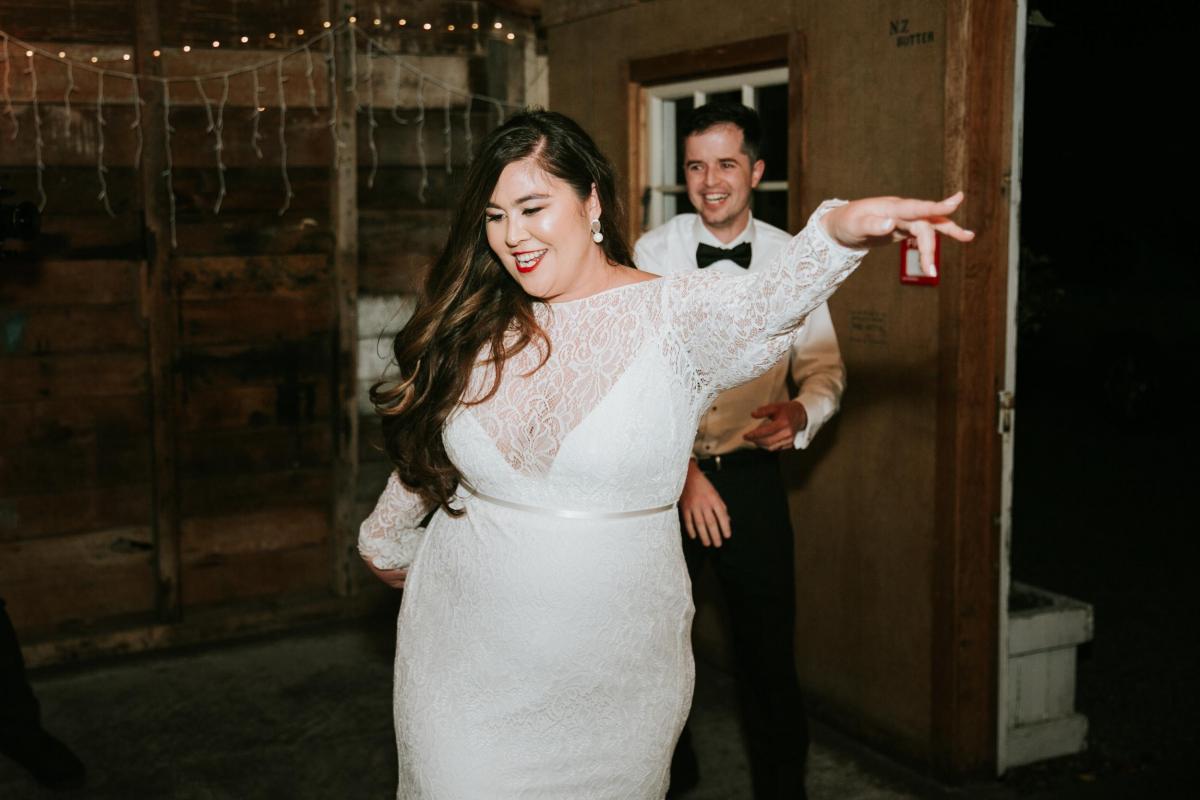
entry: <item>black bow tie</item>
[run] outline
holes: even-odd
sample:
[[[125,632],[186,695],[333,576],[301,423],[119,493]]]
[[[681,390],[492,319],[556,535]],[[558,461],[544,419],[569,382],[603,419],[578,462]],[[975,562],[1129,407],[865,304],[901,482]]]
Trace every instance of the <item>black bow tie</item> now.
[[[748,269],[751,262],[751,242],[744,242],[730,249],[716,247],[701,243],[697,246],[696,258],[698,267],[703,269],[718,261],[727,260],[733,261],[744,269]]]

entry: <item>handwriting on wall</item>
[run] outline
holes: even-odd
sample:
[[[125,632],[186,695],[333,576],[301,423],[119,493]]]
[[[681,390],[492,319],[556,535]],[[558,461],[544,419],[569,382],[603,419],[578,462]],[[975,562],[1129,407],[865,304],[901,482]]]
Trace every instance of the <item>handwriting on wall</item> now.
[[[889,36],[895,40],[897,47],[906,47],[931,43],[934,39],[934,31],[910,32],[908,18],[889,20]]]
[[[888,340],[888,322],[886,313],[874,310],[851,310],[849,316],[850,325],[847,338],[853,342],[874,345],[886,345]]]

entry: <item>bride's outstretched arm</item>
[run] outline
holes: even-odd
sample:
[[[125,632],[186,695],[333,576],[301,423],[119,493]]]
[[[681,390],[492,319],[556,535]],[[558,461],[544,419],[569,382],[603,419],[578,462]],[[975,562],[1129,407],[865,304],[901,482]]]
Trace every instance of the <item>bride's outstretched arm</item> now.
[[[782,249],[768,268],[743,276],[712,275],[698,272],[668,278],[664,313],[681,341],[701,391],[716,392],[745,382],[768,370],[785,353],[793,334],[810,312],[827,299],[858,266],[868,249],[915,236],[924,265],[932,265],[935,231],[966,242],[974,236],[948,218],[962,201],[961,193],[940,202],[884,197],[852,201],[826,201],[814,212],[805,228]]]

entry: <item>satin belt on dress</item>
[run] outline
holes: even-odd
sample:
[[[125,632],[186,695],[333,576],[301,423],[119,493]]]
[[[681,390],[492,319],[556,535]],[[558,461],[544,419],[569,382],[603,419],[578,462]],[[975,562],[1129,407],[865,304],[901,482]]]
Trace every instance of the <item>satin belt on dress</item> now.
[[[591,519],[596,520],[621,519],[652,515],[675,509],[675,502],[652,508],[627,511],[615,511],[611,512],[595,511],[582,511],[563,509],[557,509],[518,503],[494,497],[479,491],[464,480],[460,480],[460,485],[472,495],[486,502],[516,510],[535,513],[567,519]]]

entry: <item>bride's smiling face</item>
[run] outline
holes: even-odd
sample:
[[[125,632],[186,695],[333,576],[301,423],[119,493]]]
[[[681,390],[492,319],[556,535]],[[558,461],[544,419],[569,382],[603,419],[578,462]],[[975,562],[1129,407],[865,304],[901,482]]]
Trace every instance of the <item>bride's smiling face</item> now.
[[[594,188],[589,197],[581,199],[569,184],[543,170],[533,158],[526,158],[507,165],[501,173],[485,210],[485,225],[489,245],[509,273],[530,296],[552,302],[577,299],[588,295],[597,267],[605,263],[603,252],[592,240],[589,221],[600,217],[600,208]]]

